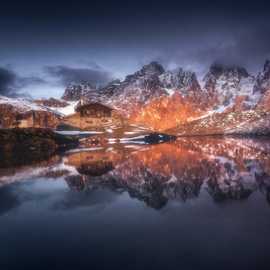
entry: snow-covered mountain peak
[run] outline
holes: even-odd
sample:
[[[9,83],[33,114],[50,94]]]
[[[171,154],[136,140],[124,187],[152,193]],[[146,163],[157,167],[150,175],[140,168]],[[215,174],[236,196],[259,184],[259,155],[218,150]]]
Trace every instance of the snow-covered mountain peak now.
[[[97,90],[96,87],[92,86],[89,82],[83,82],[79,84],[72,84],[68,85],[62,97],[62,99],[63,99],[67,101],[75,101],[79,99],[84,95],[89,92],[93,92]]]
[[[145,75],[159,75],[163,73],[164,73],[165,70],[164,69],[162,65],[155,61],[152,62],[148,64],[143,66],[141,70],[135,73],[135,74],[142,75],[142,76]]]
[[[215,76],[217,78],[221,76],[232,77],[238,77],[239,79],[243,77],[248,77],[249,75],[246,69],[243,67],[235,65],[223,65],[219,63],[213,63],[210,67],[210,68],[209,72]]]
[[[37,104],[30,100],[23,98],[12,98],[0,95],[0,105],[5,105],[13,107],[15,111],[22,113],[23,113],[30,111],[45,111],[47,110],[46,107]]]
[[[258,92],[262,94],[266,92],[268,90],[270,90],[270,60],[266,60],[263,70],[260,72],[256,78],[256,82],[254,88],[254,93]]]
[[[181,92],[181,93],[185,95],[190,90],[199,90],[200,88],[196,75],[194,72],[187,70],[183,70],[183,68],[176,68],[178,69],[170,70],[165,72],[159,76],[159,79],[161,83],[164,88],[171,91],[171,90],[175,91],[177,90]]]
[[[252,98],[253,90],[255,81],[254,77],[247,72],[245,68],[237,66],[227,66],[218,64],[214,64],[210,67],[209,71],[204,78],[205,83],[204,88],[208,91],[215,94],[220,105],[226,105],[230,104],[234,100],[236,96],[247,96]]]

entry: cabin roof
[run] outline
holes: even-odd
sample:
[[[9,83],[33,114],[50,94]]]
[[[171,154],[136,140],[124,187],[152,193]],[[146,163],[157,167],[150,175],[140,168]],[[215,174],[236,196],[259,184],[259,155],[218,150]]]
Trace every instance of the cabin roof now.
[[[106,110],[112,111],[114,109],[110,107],[97,102],[92,102],[94,103],[88,103],[83,105],[79,105],[75,110],[78,112],[82,111],[83,109],[90,108],[96,106],[102,108]]]

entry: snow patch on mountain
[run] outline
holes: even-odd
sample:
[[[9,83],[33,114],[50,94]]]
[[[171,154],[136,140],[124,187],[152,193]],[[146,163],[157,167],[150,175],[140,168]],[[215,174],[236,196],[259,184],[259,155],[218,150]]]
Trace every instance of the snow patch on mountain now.
[[[4,96],[0,96],[0,105],[2,104],[9,105],[15,108],[16,108],[17,111],[23,113],[29,111],[47,111],[46,107],[38,105],[31,101],[23,98],[11,98]]]
[[[190,90],[196,90],[200,89],[200,87],[195,73],[191,71],[184,70],[181,68],[176,68],[178,69],[170,70],[165,72],[159,76],[159,79],[163,88],[167,91],[169,95],[172,95],[175,91],[179,91],[182,95],[187,95]]]

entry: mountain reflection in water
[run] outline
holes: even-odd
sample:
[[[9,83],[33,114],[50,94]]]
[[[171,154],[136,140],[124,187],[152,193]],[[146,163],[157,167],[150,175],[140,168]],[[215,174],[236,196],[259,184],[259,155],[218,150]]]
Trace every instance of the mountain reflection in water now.
[[[0,165],[0,234],[1,243],[0,262],[0,270],[27,269],[152,269],[269,269],[270,229],[269,208],[270,178],[270,140],[207,137],[209,138],[198,138],[181,138],[174,142],[152,145],[124,144],[115,144],[89,149],[76,149],[61,155],[56,155],[47,160],[34,162],[27,160],[16,164],[16,157],[10,160],[15,162],[13,167],[10,161]]]
[[[136,198],[152,208],[159,209],[165,206],[168,201],[179,201],[183,202],[200,196],[201,190],[206,190],[216,203],[228,200],[238,200],[247,199],[253,192],[258,191],[263,193],[267,201],[270,202],[270,141],[266,139],[250,139],[202,137],[182,138],[174,142],[152,145],[133,145],[117,144],[102,148],[92,149],[80,149],[68,152],[63,156],[56,156],[47,161],[23,167],[0,169],[0,184],[4,185],[26,179],[34,179],[41,177],[49,180],[53,179],[64,178],[69,188],[81,192],[99,189],[107,189],[116,193],[128,192],[130,198]]]

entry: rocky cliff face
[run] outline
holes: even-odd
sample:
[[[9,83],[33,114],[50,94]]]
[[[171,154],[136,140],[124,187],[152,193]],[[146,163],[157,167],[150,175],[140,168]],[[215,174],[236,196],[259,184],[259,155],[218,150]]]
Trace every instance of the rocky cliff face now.
[[[126,77],[124,81],[117,80],[110,83],[105,87],[95,93],[92,91],[86,93],[85,96],[91,101],[98,101],[109,105],[122,111],[124,114],[131,115],[153,100],[160,98],[172,96],[173,94],[177,92],[181,95],[191,98],[200,98],[202,94],[201,89],[195,74],[190,71],[186,71],[180,68],[172,71],[165,71],[163,67],[156,62],[151,62],[151,63],[142,67],[142,69]]]
[[[194,109],[194,105],[200,103],[205,105],[205,95],[200,86],[196,77],[195,73],[181,69],[182,68],[171,71],[165,71],[163,67],[155,61],[142,67],[142,69],[132,75],[128,75],[124,81],[114,81],[98,91],[97,93],[89,92],[85,95],[90,102],[100,102],[116,109],[133,122],[145,125],[156,130],[163,130],[181,122],[186,117],[188,112],[190,113],[189,118],[199,115],[201,110]],[[160,119],[166,119],[161,124]]]
[[[71,84],[66,88],[64,93],[62,97],[63,100],[70,101],[76,101],[78,100],[87,93],[91,92],[95,92],[97,89],[89,83],[85,82],[77,85],[73,84]]]
[[[195,73],[190,71],[186,71],[181,68],[176,69],[171,71],[167,71],[163,73],[159,76],[159,79],[163,88],[167,90],[169,94],[173,94],[175,91],[179,91],[182,95],[189,95],[191,91],[192,92],[201,91],[201,88],[199,84]]]
[[[173,134],[184,135],[219,134],[270,134],[270,127],[269,129],[270,117],[269,113],[270,107],[270,62],[266,61],[262,72],[255,78],[247,73],[245,69],[238,67],[225,67],[217,65],[213,65],[204,79],[206,83],[204,87],[208,96],[213,98],[213,107],[208,108],[205,114],[191,121],[167,131]]]
[[[121,111],[128,116],[142,106],[149,102],[151,100],[159,97],[163,95],[167,95],[167,92],[163,89],[159,79],[159,75],[161,75],[164,71],[163,67],[155,62],[153,62],[148,65],[143,66],[143,68],[137,72],[131,75],[128,75],[124,81],[110,84],[99,91],[99,99],[109,105]]]
[[[245,96],[249,97],[250,103],[249,105],[252,106],[256,102],[256,98],[253,94],[253,90],[255,82],[254,77],[249,74],[244,68],[236,66],[224,66],[217,64],[211,66],[209,71],[204,78],[205,83],[204,87],[207,92],[212,95],[215,100],[217,106],[233,106],[236,97],[241,96]],[[248,103],[246,105],[248,108]]]
[[[264,65],[264,67],[262,71],[260,72],[256,78],[255,84],[254,87],[254,91],[252,92],[257,93],[263,94],[268,90],[270,90],[270,60],[267,60]]]

